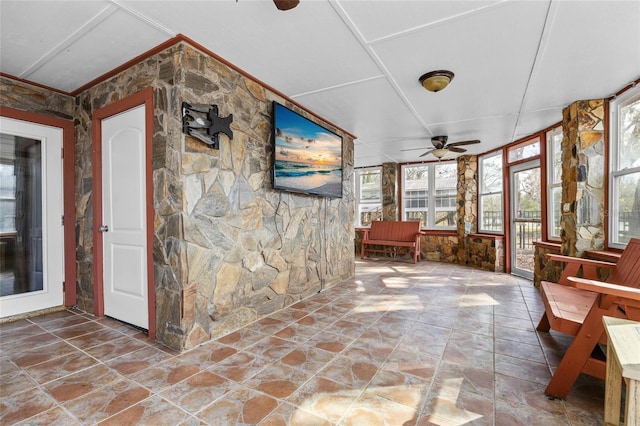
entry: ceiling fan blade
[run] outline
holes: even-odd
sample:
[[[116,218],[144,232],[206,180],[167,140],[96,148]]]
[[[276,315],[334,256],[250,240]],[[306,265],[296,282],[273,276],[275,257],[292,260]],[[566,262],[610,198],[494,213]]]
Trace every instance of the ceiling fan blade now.
[[[460,146],[474,144],[480,143],[482,141],[478,140],[468,140],[464,141],[454,142],[447,145],[447,147]]]
[[[423,157],[429,154],[429,152],[430,154],[432,150],[429,150],[425,152],[418,157]]]
[[[450,151],[460,153],[466,152],[467,150],[463,148],[460,148],[453,146],[450,145],[445,148],[449,150]]]
[[[426,148],[423,147],[418,147],[420,148],[415,148],[403,149],[400,151],[407,151],[422,150]]]

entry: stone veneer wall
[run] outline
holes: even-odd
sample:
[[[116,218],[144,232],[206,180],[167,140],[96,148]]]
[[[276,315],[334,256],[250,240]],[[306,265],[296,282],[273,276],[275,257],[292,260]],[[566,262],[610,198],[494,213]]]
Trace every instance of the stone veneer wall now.
[[[154,92],[153,193],[155,215],[153,251],[156,291],[157,340],[176,350],[188,349],[297,301],[354,275],[353,234],[353,139],[326,123],[320,123],[343,136],[343,199],[327,199],[281,192],[272,189],[271,101],[287,104],[284,99],[213,58],[182,42],[154,55],[85,91],[73,98],[2,78],[2,104],[19,109],[76,119],[76,182],[78,307],[93,313],[93,281],[91,121],[94,111],[151,86]],[[181,129],[181,106],[183,102],[219,105],[221,116],[233,114],[233,141],[221,135],[220,150],[212,150],[193,138],[184,136]],[[297,110],[316,122],[316,117]]]
[[[383,163],[381,169],[382,191],[382,220],[387,220],[391,221],[395,220],[399,220],[399,211],[398,188],[397,184],[398,180],[398,163]]]
[[[541,282],[541,281],[558,282],[561,274],[563,266],[560,262],[550,261],[547,257],[548,254],[560,254],[560,247],[554,247],[549,245],[537,244],[534,243],[535,247],[534,264],[534,278],[533,282],[534,286],[539,287]]]
[[[493,272],[505,272],[505,254],[504,237],[501,235],[492,235],[470,234],[465,238],[467,251],[465,263],[466,265]]]
[[[581,257],[585,250],[600,250],[604,248],[605,198],[604,178],[605,170],[605,154],[604,125],[605,115],[604,100],[593,100],[577,101],[563,110],[562,173],[562,207],[561,218],[562,254]]]
[[[434,261],[452,263],[459,263],[458,258],[459,243],[457,235],[424,235],[421,240],[421,250],[423,258],[429,261]]]
[[[41,87],[14,80],[0,75],[0,106],[8,107],[20,110],[58,118],[68,120],[73,120],[74,108],[74,98],[70,96],[52,91]]]
[[[586,250],[602,250],[604,245],[605,201],[605,140],[604,136],[605,122],[605,101],[601,99],[577,101],[563,109],[562,172],[561,236],[562,242],[559,254],[581,258]],[[557,249],[536,245],[535,250],[534,285],[538,286],[541,281],[557,282],[561,272],[561,265],[546,259],[546,253],[557,253]]]
[[[505,266],[504,238],[502,236],[484,235],[477,234],[478,202],[478,157],[474,155],[465,155],[457,158],[458,169],[457,188],[457,217],[458,259],[459,263],[494,272],[504,272]]]
[[[474,155],[465,155],[457,158],[457,230],[459,239],[463,239],[465,235],[472,234],[477,232],[477,216],[478,198],[477,194],[478,184],[478,157]]]

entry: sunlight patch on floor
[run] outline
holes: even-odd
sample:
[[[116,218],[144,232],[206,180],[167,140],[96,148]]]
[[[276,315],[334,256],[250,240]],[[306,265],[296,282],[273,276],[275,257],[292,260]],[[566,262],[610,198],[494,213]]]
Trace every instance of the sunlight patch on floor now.
[[[500,303],[495,299],[486,293],[480,293],[476,294],[470,294],[464,295],[460,304],[461,307],[486,306],[499,305]]]
[[[430,411],[431,411],[427,418],[431,423],[438,425],[451,425],[453,421],[454,424],[461,425],[472,423],[476,420],[481,419],[483,415],[459,407],[465,403],[459,401],[461,391],[464,380],[461,376],[460,378],[451,378],[446,380],[440,385],[441,389],[435,398],[435,403]]]

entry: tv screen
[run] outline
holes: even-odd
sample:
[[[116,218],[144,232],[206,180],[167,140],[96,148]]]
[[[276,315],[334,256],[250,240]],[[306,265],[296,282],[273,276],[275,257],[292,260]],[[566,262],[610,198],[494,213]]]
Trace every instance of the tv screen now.
[[[294,192],[330,197],[342,197],[342,137],[309,120],[277,102],[273,102],[274,160],[274,188]]]

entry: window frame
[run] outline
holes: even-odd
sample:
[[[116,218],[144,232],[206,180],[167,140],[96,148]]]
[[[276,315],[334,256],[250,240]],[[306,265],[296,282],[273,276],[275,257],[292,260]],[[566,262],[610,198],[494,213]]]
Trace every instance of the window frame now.
[[[547,228],[547,240],[557,242],[561,241],[560,231],[557,235],[553,233],[554,227],[554,213],[558,215],[559,220],[561,218],[562,208],[562,199],[560,199],[560,205],[554,206],[553,199],[554,190],[560,189],[562,192],[562,144],[563,130],[562,125],[560,125],[546,131],[546,161],[547,183],[546,194],[547,200],[546,204],[547,208],[546,214]],[[558,181],[555,180],[556,165],[554,162],[554,155],[556,152],[554,149],[554,144],[555,138],[559,135],[561,136],[558,148],[560,155],[560,164],[556,166],[560,167],[560,177]],[[553,211],[556,206],[556,212]]]
[[[375,166],[373,167],[367,167],[355,169],[354,195],[355,201],[355,219],[354,217],[355,227],[368,227],[371,223],[362,225],[360,208],[364,205],[371,206],[379,206],[380,216],[380,221],[382,218],[382,210],[383,206],[382,203],[383,199],[382,188],[382,166]],[[361,197],[361,176],[366,173],[369,174],[379,174],[380,176],[379,199],[374,201],[364,201]]]
[[[640,86],[636,86],[628,90],[611,101],[609,105],[609,172],[608,193],[608,223],[607,239],[609,248],[620,249],[626,248],[627,244],[618,240],[619,230],[619,205],[617,201],[619,198],[619,187],[617,184],[620,178],[640,173],[640,166],[620,168],[619,147],[620,149],[619,118],[619,110],[629,105],[640,101]]]
[[[453,231],[457,229],[457,163],[454,159],[450,161],[444,161],[425,163],[412,163],[402,164],[400,169],[401,179],[401,183],[400,187],[402,204],[400,212],[402,220],[407,220],[407,212],[406,201],[410,199],[415,201],[426,209],[426,224],[421,224],[421,229],[445,231]],[[427,191],[421,190],[414,192],[426,192],[426,196],[420,197],[408,197],[406,188],[405,169],[412,167],[427,167]],[[456,186],[449,188],[436,188],[436,168],[443,165],[454,165],[456,170]],[[436,226],[437,212],[442,211],[454,211],[454,224],[451,226]],[[454,201],[452,210],[442,210],[443,201],[451,199],[452,191]],[[447,191],[449,194],[443,194],[442,191]]]
[[[539,133],[536,133],[514,144],[507,146],[506,159],[505,163],[511,166],[518,163],[533,160],[541,157],[542,143],[541,138]],[[527,152],[527,148],[533,149],[533,152]]]
[[[488,234],[503,235],[505,231],[504,196],[504,185],[505,181],[504,174],[504,157],[503,150],[501,149],[489,153],[478,156],[478,219],[477,217],[478,224],[477,228],[479,233]],[[497,230],[487,229],[483,228],[483,197],[488,196],[495,195],[500,194],[501,229]],[[487,159],[493,157],[500,157],[500,170],[501,174],[500,191],[495,191],[483,192],[483,183],[484,171],[483,160]]]

